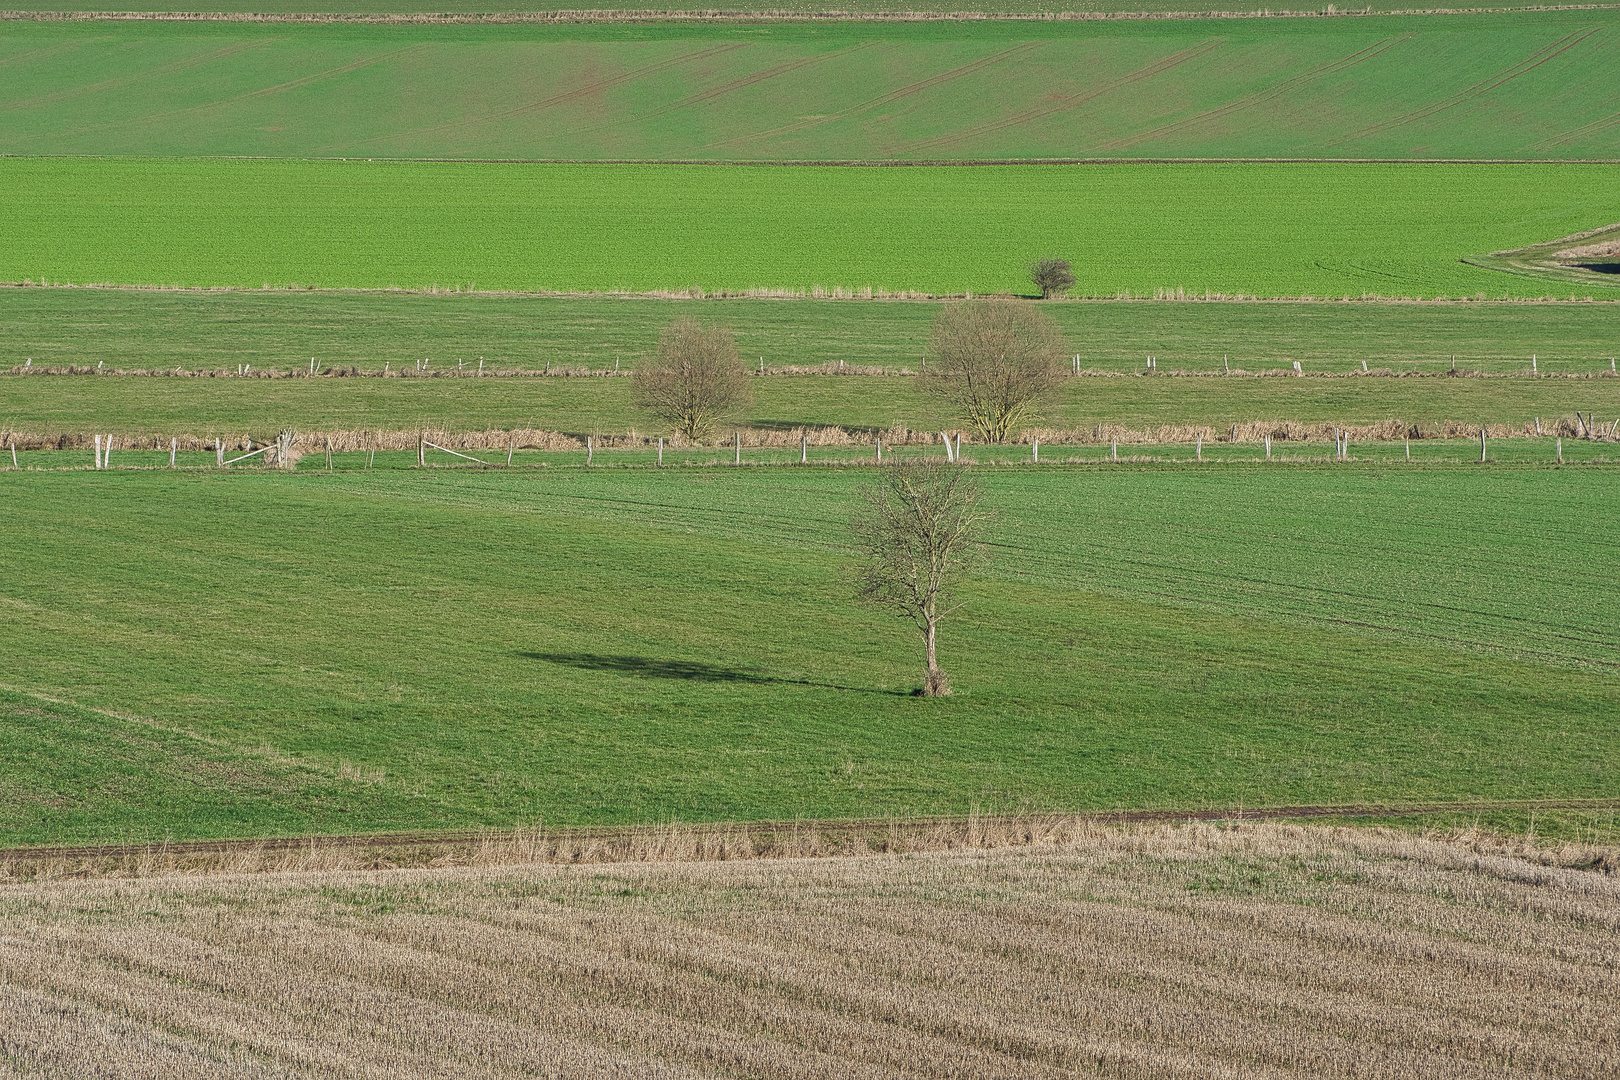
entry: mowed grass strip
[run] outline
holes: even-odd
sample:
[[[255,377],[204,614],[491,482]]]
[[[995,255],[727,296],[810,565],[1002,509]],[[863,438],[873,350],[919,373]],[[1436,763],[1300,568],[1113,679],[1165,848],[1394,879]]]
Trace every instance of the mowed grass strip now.
[[[402,372],[427,358],[431,373],[484,364],[488,370],[630,369],[654,352],[660,331],[682,315],[730,326],[746,361],[773,369],[827,364],[918,371],[941,301],[548,297],[453,293],[198,291],[28,288],[0,290],[0,367],[69,365],[137,370],[235,371],[243,363],[266,372],[331,368]],[[1529,375],[1532,356],[1543,374],[1588,374],[1604,370],[1620,352],[1616,307],[1594,303],[1402,303],[1190,302],[1158,301],[1042,303],[1085,370],[1138,372],[1153,355],[1162,373],[1286,369],[1299,359],[1308,373],[1357,371],[1360,363],[1401,372],[1446,372],[1455,356],[1462,371]]]
[[[1612,876],[1510,857],[1497,845],[1277,826],[1222,830],[1206,827],[1123,831],[1090,828],[1033,849],[677,866],[645,864],[56,881],[0,887],[0,1011],[9,1059],[24,1069],[71,1075],[110,1070],[180,1076],[359,1076],[382,1067],[396,1075],[514,1075],[544,1067],[560,1073],[692,1077],[728,1072],[794,1078],[861,1075],[1052,1080],[1090,1072],[1134,1078],[1252,1073],[1319,1078],[1382,1074],[1464,1077],[1505,1070],[1594,1079],[1613,1075],[1619,990],[1612,962],[1620,893]]]
[[[0,147],[10,154],[442,158],[528,160],[974,161],[1102,158],[1613,159],[1620,156],[1620,126],[1607,88],[1619,15],[1613,9],[1401,17],[995,22],[838,20],[489,25],[357,25],[170,21],[10,22],[0,46]]]
[[[205,475],[136,472],[0,474],[11,526],[0,564],[8,620],[0,644],[8,691],[5,841],[37,843],[561,823],[828,818],[1015,810],[1608,797],[1620,750],[1612,731],[1620,647],[1601,616],[1615,589],[1602,568],[1614,476],[1592,470],[1338,470],[1325,467],[1212,475],[1187,471],[985,473],[998,512],[991,572],[965,590],[972,603],[945,630],[941,657],[959,692],[942,703],[911,697],[920,661],[914,630],[850,600],[844,525],[861,471],[743,469]],[[199,777],[184,797],[162,797],[179,774]]]
[[[1492,297],[1612,295],[1608,287],[1553,284],[1463,264],[1466,255],[1528,244],[1612,223],[1620,208],[1620,171],[1595,164],[1203,164],[852,168],[674,165],[582,165],[333,161],[11,159],[0,160],[0,183],[8,191],[8,228],[0,239],[0,278],[16,281],[204,286],[452,287],[531,291],[812,289],[816,285],[947,294],[1027,291],[1025,268],[1034,258],[1058,254],[1076,262],[1080,296],[1240,294],[1263,297]]]

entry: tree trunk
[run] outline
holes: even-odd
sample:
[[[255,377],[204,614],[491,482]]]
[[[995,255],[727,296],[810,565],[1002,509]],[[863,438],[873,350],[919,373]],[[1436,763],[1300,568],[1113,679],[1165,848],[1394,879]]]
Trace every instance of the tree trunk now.
[[[937,618],[930,618],[927,622],[925,631],[926,665],[925,682],[922,696],[929,697],[949,696],[952,692],[945,673],[937,666],[936,649]]]

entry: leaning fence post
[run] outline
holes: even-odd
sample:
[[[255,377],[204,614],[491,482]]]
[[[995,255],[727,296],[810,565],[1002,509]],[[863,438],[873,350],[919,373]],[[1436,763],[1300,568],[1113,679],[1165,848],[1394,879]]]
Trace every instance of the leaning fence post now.
[[[1480,433],[1481,453],[1480,460],[1482,464],[1486,461],[1486,429],[1482,426]]]
[[[1197,433],[1196,442],[1196,459],[1201,462],[1202,460],[1202,433],[1201,431]]]
[[[947,462],[954,462],[954,453],[949,435],[945,432],[941,430],[940,436],[944,443],[947,455]]]
[[[333,471],[332,453],[330,436],[328,434],[325,438],[326,467],[329,472]]]
[[[1559,464],[1563,464],[1562,445],[1562,440],[1560,435],[1556,440],[1556,450],[1557,460]]]

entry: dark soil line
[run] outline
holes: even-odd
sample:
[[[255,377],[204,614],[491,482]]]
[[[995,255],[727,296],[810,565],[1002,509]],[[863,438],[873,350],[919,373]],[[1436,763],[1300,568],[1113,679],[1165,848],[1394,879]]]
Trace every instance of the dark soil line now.
[[[801,832],[839,835],[982,825],[1004,826],[1059,817],[1083,818],[1101,825],[1195,822],[1235,822],[1412,817],[1443,813],[1481,813],[1507,811],[1620,810],[1620,799],[1492,801],[1393,805],[1364,804],[1266,807],[1258,808],[1232,807],[1197,810],[1125,810],[1076,814],[953,816],[876,819],[682,823],[636,826],[566,826],[535,829],[550,840],[620,841],[671,831],[766,835]],[[354,848],[388,849],[434,845],[461,845],[500,840],[517,830],[489,829],[293,837],[281,837],[91,845],[0,848],[0,856],[33,860],[136,857],[153,852],[173,856]]]

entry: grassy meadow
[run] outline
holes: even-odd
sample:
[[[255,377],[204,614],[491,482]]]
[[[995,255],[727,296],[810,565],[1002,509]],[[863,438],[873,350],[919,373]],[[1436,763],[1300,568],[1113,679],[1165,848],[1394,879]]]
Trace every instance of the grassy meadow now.
[[[26,364],[144,370],[235,370],[244,363],[262,371],[304,370],[313,356],[322,369],[404,370],[426,357],[433,372],[485,358],[489,370],[632,367],[653,353],[660,330],[682,315],[730,326],[744,356],[773,368],[835,364],[917,370],[941,305],[931,301],[720,300],[307,291],[173,291],[0,288],[0,369]],[[1161,371],[1212,372],[1226,359],[1234,369],[1264,370],[1302,361],[1307,371],[1344,373],[1367,361],[1372,368],[1426,372],[1446,372],[1454,355],[1462,369],[1490,374],[1526,373],[1532,354],[1544,374],[1585,374],[1602,370],[1620,351],[1620,324],[1614,307],[1590,302],[1521,304],[1409,303],[1159,302],[1049,303],[1043,305],[1086,370],[1134,372],[1153,354]]]
[[[1358,18],[1064,21],[583,22],[503,25],[152,21],[10,21],[0,44],[0,153],[11,155],[126,155],[564,160],[896,161],[1113,158],[1614,159],[1620,156],[1620,128],[1610,81],[1620,11],[1596,10]]]
[[[1031,844],[984,829],[983,850],[862,858],[565,866],[532,865],[48,881],[0,885],[0,1052],[25,1075],[135,1074],[187,1078],[590,1075],[680,1077],[758,1075],[804,1080],[853,1075],[980,1080],[1056,1080],[1085,1074],[1143,1079],[1263,1074],[1272,1077],[1552,1075],[1581,1080],[1612,1076],[1617,1037],[1614,917],[1620,898],[1613,876],[1558,866],[1559,856],[1613,861],[1614,852],[1507,849],[1467,838],[1445,842],[1372,832],[1281,827],[1109,829],[1070,825]]]
[[[1615,597],[1606,554],[1618,474],[1605,467],[1330,465],[991,468],[981,474],[998,514],[988,571],[965,590],[971,604],[945,628],[941,658],[959,693],[940,702],[910,696],[921,664],[914,630],[850,600],[844,523],[864,469],[577,469],[361,471],[353,455],[335,472],[0,472],[9,525],[0,565],[8,621],[0,635],[3,843],[303,834],[515,824],[743,820],[1220,805],[1608,798],[1620,754],[1613,727],[1620,644],[1602,615]]]
[[[1530,243],[1610,223],[1620,209],[1620,170],[1593,165],[1273,164],[832,168],[302,161],[0,159],[0,182],[8,193],[9,228],[0,237],[0,277],[15,281],[203,286],[426,287],[569,291],[847,287],[949,294],[1023,291],[1029,261],[1056,253],[1075,260],[1079,296],[1155,295],[1165,290],[1275,297],[1607,295],[1617,291],[1601,286],[1557,285],[1462,264],[1466,254]]]
[[[287,426],[304,432],[433,430],[447,433],[537,429],[575,436],[668,435],[665,424],[633,407],[628,377],[212,378],[88,376],[0,376],[0,435],[88,437],[89,432],[141,438],[271,436]],[[1068,378],[1035,428],[1090,436],[1098,424],[1141,431],[1163,427],[1206,427],[1225,435],[1230,425],[1298,423],[1373,427],[1393,420],[1415,426],[1428,437],[1447,433],[1450,425],[1487,425],[1521,432],[1539,418],[1548,432],[1559,419],[1574,425],[1573,412],[1594,413],[1605,426],[1620,414],[1620,378],[1426,378],[1349,377],[1350,364],[1334,378],[1201,378],[1108,376]],[[754,402],[735,418],[752,442],[798,428],[840,428],[850,432],[935,431],[960,422],[908,376],[769,375],[753,380]]]

